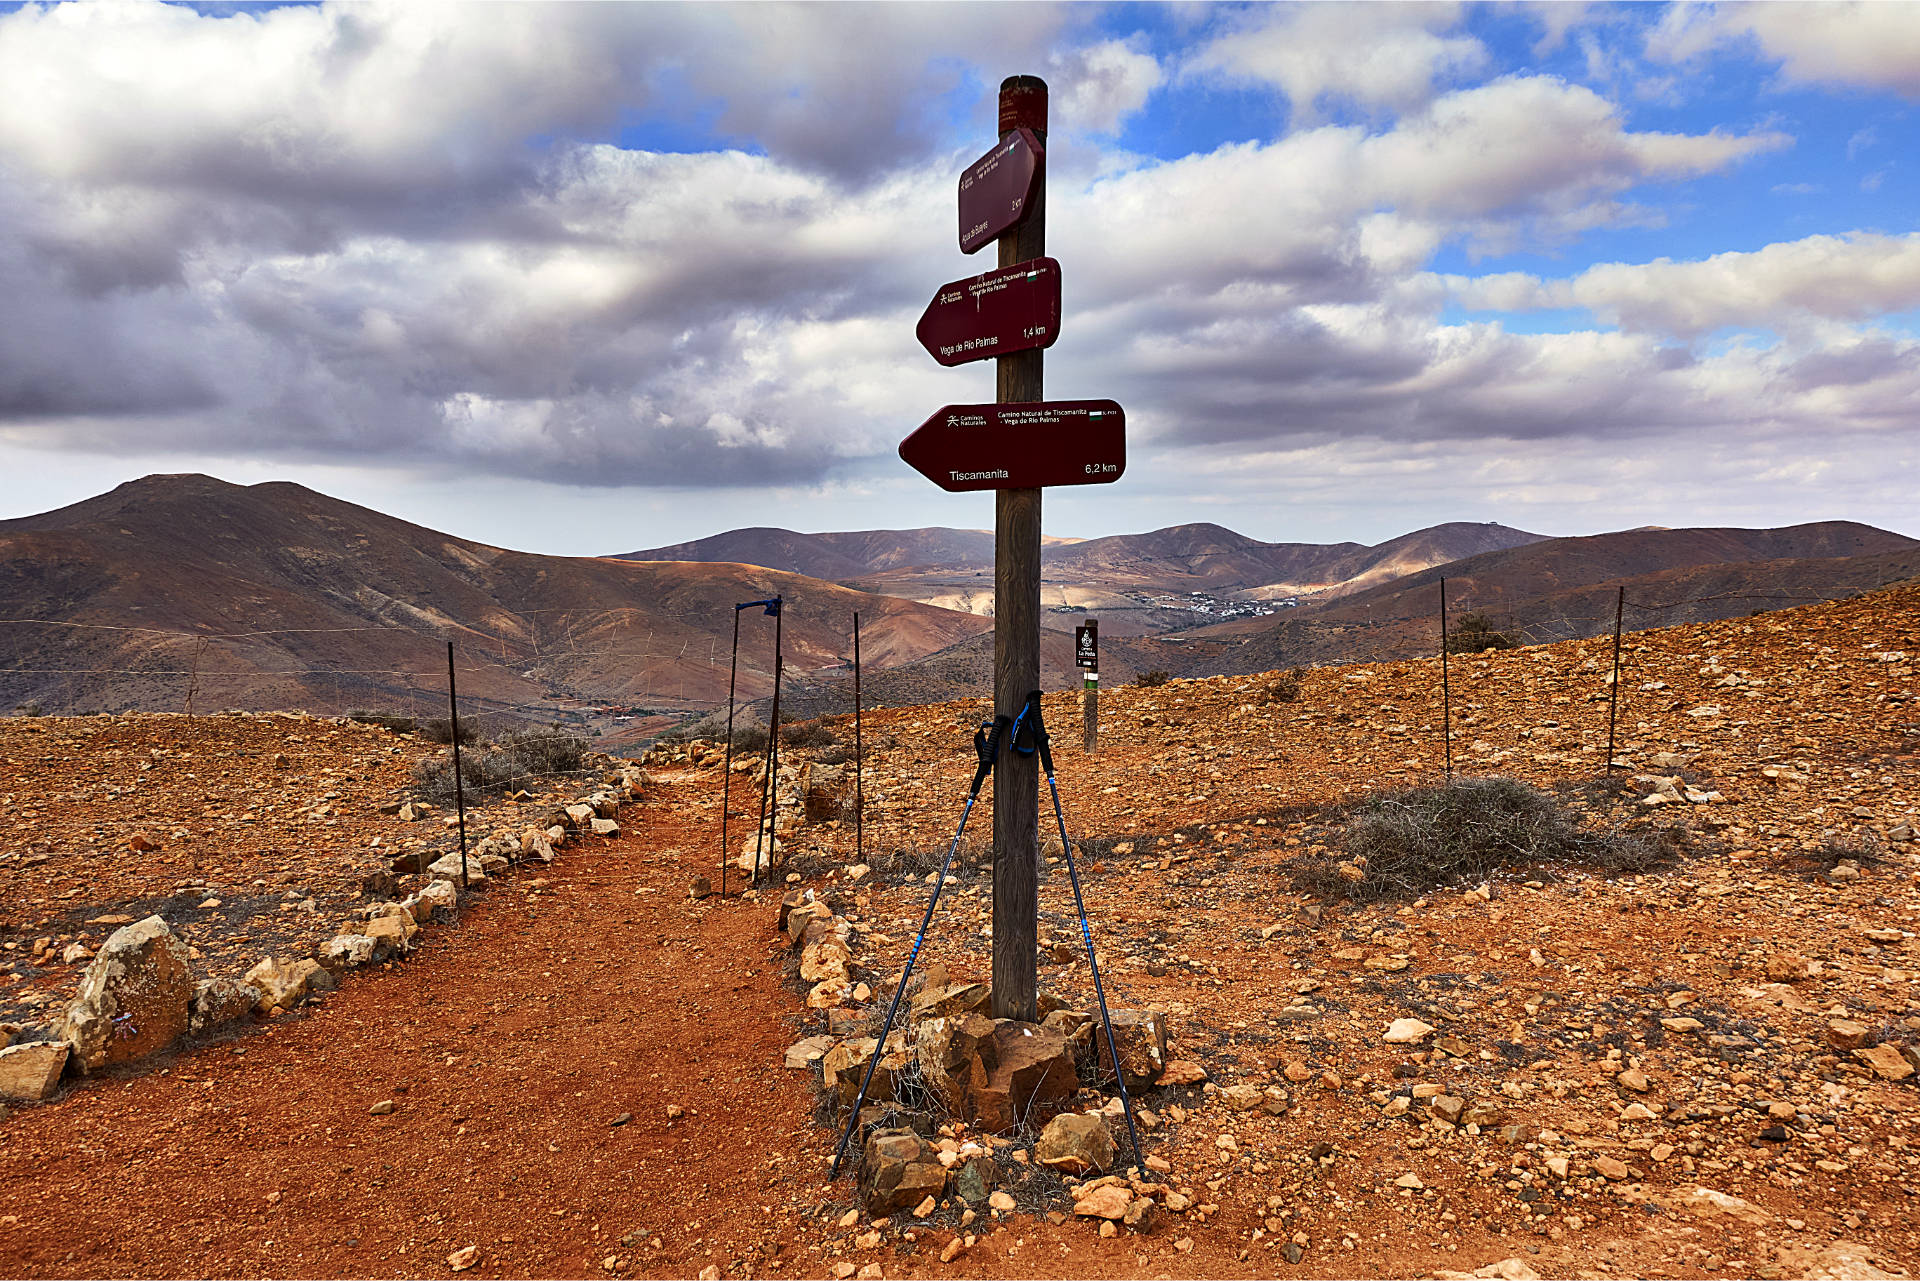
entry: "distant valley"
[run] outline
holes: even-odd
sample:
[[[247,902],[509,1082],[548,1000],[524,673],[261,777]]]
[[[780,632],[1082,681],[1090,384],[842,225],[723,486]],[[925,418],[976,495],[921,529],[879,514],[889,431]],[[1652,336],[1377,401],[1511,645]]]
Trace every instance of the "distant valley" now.
[[[284,482],[242,486],[199,475],[151,476],[57,511],[0,522],[0,707],[65,712],[301,707],[335,713],[360,708],[426,717],[445,714],[447,642],[453,640],[464,713],[506,724],[566,723],[616,751],[725,704],[730,680],[754,716],[772,689],[773,618],[733,605],[780,594],[787,705],[803,716],[850,708],[851,622],[860,613],[865,696],[874,704],[933,702],[988,692],[992,657],[992,535],[943,528],[822,533],[747,528],[677,545],[606,557],[545,557],[458,539]],[[1865,525],[1828,522],[1774,529],[1640,529],[1580,538],[1552,538],[1495,524],[1445,523],[1375,545],[1266,543],[1208,523],[1094,539],[1050,538],[1044,554],[1043,683],[1053,689],[1074,682],[1070,629],[1090,612],[1101,620],[1103,682],[1118,685],[1151,670],[1193,676],[1392,658],[1435,652],[1439,578],[1446,577],[1451,618],[1478,611],[1522,644],[1605,632],[1624,586],[1628,629],[1726,617],[1857,593],[1920,576],[1920,541]],[[728,669],[736,620],[742,636],[738,671]]]

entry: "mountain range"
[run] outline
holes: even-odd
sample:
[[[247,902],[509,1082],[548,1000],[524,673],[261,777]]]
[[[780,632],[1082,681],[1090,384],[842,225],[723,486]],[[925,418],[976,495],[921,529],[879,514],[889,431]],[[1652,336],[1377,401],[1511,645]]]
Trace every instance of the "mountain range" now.
[[[0,522],[0,704],[65,712],[297,707],[443,715],[450,640],[465,715],[586,726],[613,749],[726,702],[730,684],[747,703],[771,693],[774,620],[736,604],[780,594],[787,695],[797,710],[845,710],[853,614],[859,613],[866,695],[874,702],[922,702],[985,693],[991,668],[992,535],[944,528],[816,534],[757,528],[615,557],[546,557],[459,539],[282,481],[243,487],[200,475],[149,476],[59,510]],[[1438,645],[1438,580],[1446,578],[1450,618],[1478,611],[1522,643],[1605,632],[1624,590],[1628,629],[1727,616],[1864,591],[1920,575],[1920,541],[1858,523],[1827,522],[1774,529],[1639,529],[1579,538],[1551,538],[1494,524],[1447,523],[1374,545],[1261,542],[1209,523],[1085,540],[1050,538],[1043,557],[1044,593],[1054,620],[1041,639],[1047,687],[1073,681],[1070,628],[1093,609],[1101,620],[1103,681],[1114,684],[1151,670],[1197,675],[1407,656]],[[736,622],[741,640],[737,670],[730,665]]]
[[[1537,543],[1546,537],[1496,524],[1451,523],[1423,529],[1377,545],[1263,542],[1210,522],[1093,539],[1051,539],[1042,549],[1042,607],[1056,614],[1097,614],[1106,635],[1147,635],[1192,624],[1195,613],[1260,613],[1257,602],[1337,595],[1482,552]],[[983,615],[993,614],[993,536],[987,532],[938,529],[810,534],[758,527],[624,556],[631,559],[668,559],[765,564],[843,581],[849,586]]]

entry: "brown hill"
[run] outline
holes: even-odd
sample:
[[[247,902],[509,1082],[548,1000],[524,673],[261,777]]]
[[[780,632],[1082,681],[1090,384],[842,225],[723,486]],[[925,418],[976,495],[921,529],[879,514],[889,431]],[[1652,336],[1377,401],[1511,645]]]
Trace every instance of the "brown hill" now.
[[[731,562],[759,565],[829,580],[849,579],[909,566],[992,567],[994,556],[993,532],[932,527],[906,530],[878,530],[805,534],[779,528],[755,527],[733,530],[698,540],[619,555],[614,559]]]
[[[1560,539],[1475,556],[1270,619],[1240,620],[1184,633],[1193,640],[1240,641],[1236,648],[1187,666],[1195,674],[1252,672],[1304,663],[1377,661],[1432,652],[1438,643],[1438,580],[1445,574],[1450,620],[1476,611],[1521,643],[1544,643],[1610,632],[1621,588],[1625,588],[1625,630],[1710,621],[1859,594],[1920,576],[1920,541],[1854,522],[1823,522],[1775,529],[1635,530],[1584,538]]]
[[[283,482],[240,487],[203,476],[152,476],[58,511],[0,523],[0,706],[36,702],[48,709],[183,708],[191,690],[199,708],[391,706],[432,715],[444,704],[447,639],[459,652],[461,693],[471,706],[542,718],[604,706],[669,710],[707,706],[725,698],[734,603],[781,593],[788,601],[784,626],[788,670],[797,674],[843,662],[853,611],[863,614],[863,659],[876,668],[912,659],[988,629],[986,620],[753,566],[536,556],[457,539]],[[771,622],[756,611],[744,623],[740,688],[749,696],[770,690]]]
[[[1043,603],[1050,612],[1064,614],[1096,613],[1108,635],[1149,634],[1193,626],[1195,613],[1233,613],[1236,601],[1267,601],[1312,594],[1357,590],[1391,578],[1486,551],[1538,542],[1544,537],[1490,523],[1448,523],[1408,534],[1373,547],[1357,544],[1264,543],[1215,524],[1195,522],[1139,534],[1118,535],[1049,548],[1043,554]],[[857,586],[978,614],[992,612],[993,587],[990,558],[983,564],[908,566],[858,579]],[[1238,611],[1253,617],[1256,607],[1247,604]]]

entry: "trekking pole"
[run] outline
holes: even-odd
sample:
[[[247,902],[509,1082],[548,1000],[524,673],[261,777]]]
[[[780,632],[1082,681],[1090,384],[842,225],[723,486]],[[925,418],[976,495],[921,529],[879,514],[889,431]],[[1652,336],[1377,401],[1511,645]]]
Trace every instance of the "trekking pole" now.
[[[1036,690],[1029,694],[1026,705],[1014,723],[1012,748],[1023,755],[1030,755],[1037,751],[1051,792],[1064,855],[1068,868],[1081,930],[1087,952],[1101,1018],[1133,1149],[1135,1166],[1144,1171],[1144,1155],[1138,1137],[1130,1097],[1124,1082],[1124,1074],[1118,1054],[1072,849],[1068,834],[1050,750],[1050,739],[1041,716],[1041,693]]]
[[[733,630],[732,657],[730,661],[729,702],[725,771],[723,781],[722,845],[720,894],[723,899],[726,893],[727,864],[730,857],[727,838],[729,817],[731,768],[734,747],[733,736],[740,613],[746,610],[764,606],[764,612],[773,613],[778,607],[776,598],[736,604]]]
[[[978,762],[958,828],[940,869],[934,889],[885,1019],[883,1029],[856,1097],[851,1115],[830,1167],[829,1182],[836,1178],[848,1144],[859,1123],[860,1114],[875,1071],[883,1056],[888,1035],[938,903],[953,856],[964,834],[968,819],[986,778],[992,772],[1002,736],[1010,724],[1009,717],[1000,716],[976,729],[974,741]]]
[[[750,886],[757,888],[762,845],[766,832],[768,803],[774,787],[774,757],[778,739],[778,698],[781,670],[781,597],[777,596],[766,603],[766,612],[776,618],[776,637],[774,675],[774,692],[771,716],[772,723],[765,755],[765,769]],[[775,818],[777,824],[777,798],[775,804]]]
[[[732,655],[730,664],[728,716],[726,726],[726,748],[723,772],[722,839],[720,855],[720,895],[723,901],[726,895],[727,867],[729,856],[728,830],[730,799],[731,766],[733,751],[733,737],[740,614],[744,609],[752,607],[750,603],[736,606],[733,624]]]
[[[776,854],[779,805],[778,785],[780,706],[780,691],[783,675],[783,656],[776,652],[774,675],[774,690],[770,715],[771,728],[769,736],[767,780],[765,796],[770,798],[771,817],[763,834],[767,843],[766,864],[770,878]],[[761,861],[757,851],[752,882],[757,889]]]
[[[856,611],[853,615],[853,634],[854,713],[856,737],[856,863],[864,863],[864,843],[863,839],[864,809],[863,777],[864,761],[862,726],[860,616]]]

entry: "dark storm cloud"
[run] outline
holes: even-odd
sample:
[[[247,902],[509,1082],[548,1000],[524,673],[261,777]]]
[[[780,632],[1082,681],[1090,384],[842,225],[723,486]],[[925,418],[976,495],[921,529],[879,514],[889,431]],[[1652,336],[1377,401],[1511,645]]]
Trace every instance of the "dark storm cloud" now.
[[[1713,172],[1785,144],[1779,135],[1636,133],[1598,93],[1545,76],[1511,76],[1443,95],[1425,80],[1392,125],[1316,127],[1160,163],[1107,155],[1085,138],[1143,104],[1162,72],[1136,44],[1076,41],[1085,10],[980,6],[328,6],[205,16],[174,5],[26,8],[0,17],[0,283],[19,322],[0,332],[0,414],[18,437],[83,449],[165,448],[297,458],[420,462],[589,485],[703,486],[812,483],[881,453],[941,400],[986,395],[987,375],[935,373],[911,341],[912,318],[938,282],[985,268],[954,253],[949,109],[987,121],[992,75],[1010,65],[1064,67],[1058,111],[1081,127],[1051,158],[1050,217],[1064,256],[1072,335],[1049,360],[1049,387],[1121,396],[1162,441],[1263,450],[1341,438],[1549,440],[1612,432],[1711,430],[1762,407],[1781,422],[1830,416],[1821,389],[1856,385],[1889,402],[1918,379],[1911,342],[1701,354],[1659,332],[1523,335],[1438,321],[1449,286],[1422,274],[1442,245],[1557,244],[1585,229],[1636,217],[1625,199],[1638,185]],[[1617,274],[1593,283],[1623,314],[1675,329],[1692,320],[1644,301],[1678,295]],[[646,139],[686,142],[707,121],[739,149],[645,150]],[[1904,246],[1863,246],[1861,278],[1883,281]]]

